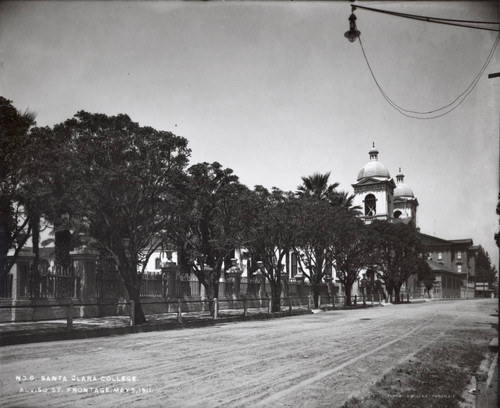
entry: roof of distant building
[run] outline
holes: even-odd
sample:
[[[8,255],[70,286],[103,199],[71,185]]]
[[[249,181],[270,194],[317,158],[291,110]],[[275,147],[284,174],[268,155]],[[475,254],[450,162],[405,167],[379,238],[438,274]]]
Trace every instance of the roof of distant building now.
[[[455,240],[448,240],[451,242],[455,244],[464,244],[471,245],[473,244],[473,240],[471,239],[457,239]]]
[[[460,274],[454,271],[453,271],[444,265],[437,262],[430,260],[425,261],[427,262],[430,267],[432,271],[437,272],[444,272],[448,274],[452,274],[457,276],[461,275]]]
[[[463,245],[467,245],[474,249],[474,247],[472,247],[473,241],[472,239],[447,240],[419,232],[419,236],[423,244],[428,246],[437,245],[435,246],[447,245],[452,246]]]

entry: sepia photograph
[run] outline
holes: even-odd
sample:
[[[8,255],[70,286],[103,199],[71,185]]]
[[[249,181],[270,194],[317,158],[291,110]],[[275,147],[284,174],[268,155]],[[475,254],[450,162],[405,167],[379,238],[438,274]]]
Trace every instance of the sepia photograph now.
[[[8,408],[71,407],[226,408],[498,408],[498,360],[500,215],[500,1],[342,0],[4,1],[0,0],[0,406]]]

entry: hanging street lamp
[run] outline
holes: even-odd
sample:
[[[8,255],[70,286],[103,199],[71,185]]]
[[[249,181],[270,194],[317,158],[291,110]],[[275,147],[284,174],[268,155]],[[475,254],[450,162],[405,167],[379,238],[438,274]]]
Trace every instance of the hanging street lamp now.
[[[349,18],[349,30],[344,34],[347,39],[351,42],[353,42],[360,36],[361,32],[357,29],[355,21],[356,21],[356,17],[354,13],[354,8],[353,6],[352,12]]]

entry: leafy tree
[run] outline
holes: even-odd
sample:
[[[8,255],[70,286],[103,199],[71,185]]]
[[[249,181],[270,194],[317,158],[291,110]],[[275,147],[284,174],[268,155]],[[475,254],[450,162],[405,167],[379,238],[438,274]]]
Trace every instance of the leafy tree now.
[[[377,220],[370,224],[372,255],[372,264],[377,267],[386,286],[392,302],[392,294],[394,290],[396,304],[400,301],[400,290],[402,285],[412,274],[417,273],[424,250],[415,229],[409,224],[397,223],[393,223]]]
[[[316,200],[316,204],[311,200],[307,206],[321,206],[321,209],[306,209],[302,214],[307,214],[300,225],[302,232],[302,255],[299,259],[299,265],[302,271],[309,279],[313,288],[313,294],[315,306],[317,305],[321,280],[332,263],[332,254],[331,249],[332,241],[336,240],[337,249],[346,243],[339,240],[339,234],[335,234],[335,229],[339,227],[346,227],[345,222],[341,225],[334,225],[340,210],[344,210],[343,213],[347,212],[354,216],[359,213],[360,206],[353,206],[354,196],[344,191],[337,191],[338,183],[329,184],[330,172],[322,174],[316,173],[307,177],[302,177],[302,184],[297,187],[296,195],[300,198],[305,199]],[[344,255],[337,251],[337,260],[342,269],[340,272],[341,282],[347,284],[349,295],[346,300],[350,305],[350,294],[353,280],[357,279],[357,272],[353,272],[352,268],[346,263],[341,260]],[[346,266],[350,270],[346,272]]]
[[[34,143],[28,153],[31,159],[29,168],[32,180],[36,180],[39,202],[34,212],[38,219],[43,216],[44,220],[50,222],[53,228],[55,248],[55,261],[56,269],[68,269],[71,265],[70,251],[72,247],[72,234],[71,229],[76,230],[75,213],[79,203],[76,199],[75,189],[80,188],[77,184],[79,167],[71,164],[75,163],[76,146],[71,134],[63,126],[55,126],[54,129],[47,127],[32,129],[31,136]]]
[[[28,202],[30,197],[27,193],[26,187],[30,181],[27,177],[26,168],[28,158],[25,151],[31,143],[29,130],[35,123],[35,113],[28,111],[22,113],[17,110],[10,101],[0,96],[0,210],[0,276],[8,272],[14,264],[19,253],[31,234],[33,226],[28,211]],[[14,249],[14,254],[10,261],[6,260],[9,249]]]
[[[252,259],[263,262],[262,272],[271,285],[272,312],[280,311],[280,298],[282,289],[281,282],[281,274],[285,266],[284,261],[287,254],[296,247],[298,238],[298,230],[296,222],[300,209],[299,200],[290,192],[284,192],[275,188],[271,192],[261,186],[256,186],[254,190],[253,201],[248,219],[251,224],[251,237],[246,246]]]
[[[193,165],[188,170],[189,178],[187,192],[186,211],[184,215],[184,229],[180,230],[175,234],[174,239],[181,248],[183,263],[194,273],[205,288],[208,297],[211,301],[218,296],[219,281],[225,261],[235,248],[243,246],[247,240],[249,224],[245,218],[250,192],[247,187],[239,183],[238,178],[231,169],[225,169],[217,162],[210,164],[205,162]]]
[[[71,161],[66,163],[74,168],[72,174],[76,188],[72,189],[73,200],[69,212],[81,218],[81,226],[91,238],[92,246],[115,261],[121,278],[131,300],[135,301],[136,324],[146,323],[140,300],[141,281],[149,258],[166,240],[166,230],[177,228],[176,222],[184,204],[178,190],[185,175],[183,171],[187,163],[189,152],[186,140],[169,132],[156,130],[150,127],[141,127],[126,115],[109,116],[80,111],[73,118],[53,128],[56,134],[66,134],[69,138],[72,151]]]
[[[305,197],[299,200],[298,214],[295,219],[295,223],[297,231],[297,240],[294,250],[298,255],[298,263],[299,269],[312,285],[314,304],[318,308],[318,301],[320,286],[323,278],[327,275],[331,274],[332,262],[332,252],[331,248],[333,239],[333,235],[337,226],[337,221],[339,210],[331,206],[328,202],[312,198]]]
[[[429,298],[430,296],[430,292],[433,288],[435,280],[435,275],[428,263],[423,259],[419,257],[418,263],[419,261],[418,270],[418,282],[422,282],[427,292]]]
[[[496,275],[497,271],[494,265],[492,265],[490,257],[487,251],[480,245],[477,252],[476,257],[476,276],[475,278],[477,282],[487,282],[492,285],[496,280]]]
[[[339,211],[333,228],[332,253],[332,263],[335,269],[338,280],[343,284],[345,291],[345,306],[351,306],[351,299],[352,287],[358,278],[361,271],[370,265],[371,257],[367,228],[362,220],[354,216],[353,212],[345,211],[345,207],[343,211]]]

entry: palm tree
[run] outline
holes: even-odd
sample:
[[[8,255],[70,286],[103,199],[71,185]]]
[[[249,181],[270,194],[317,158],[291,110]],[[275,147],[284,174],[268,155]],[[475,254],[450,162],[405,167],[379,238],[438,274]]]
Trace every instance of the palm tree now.
[[[356,205],[356,206],[353,205],[354,195],[349,193],[345,191],[334,191],[330,198],[330,203],[335,206],[343,208],[354,215],[359,215],[362,209],[361,206]]]
[[[296,193],[298,197],[314,197],[321,200],[329,200],[331,196],[339,185],[340,184],[336,182],[330,185],[329,182],[330,172],[325,173],[323,174],[317,172],[310,176],[306,176],[302,177],[302,184],[297,187],[297,191]]]
[[[344,208],[356,216],[361,210],[361,206],[353,206],[354,195],[344,191],[336,191],[336,189],[340,184],[336,182],[330,185],[329,182],[330,172],[324,173],[324,174],[316,172],[312,175],[307,177],[302,177],[302,184],[297,187],[296,195],[299,197],[313,197],[322,200],[327,201],[331,204],[336,207]]]

